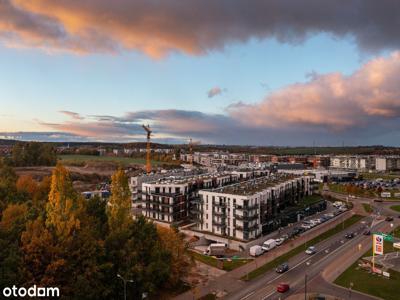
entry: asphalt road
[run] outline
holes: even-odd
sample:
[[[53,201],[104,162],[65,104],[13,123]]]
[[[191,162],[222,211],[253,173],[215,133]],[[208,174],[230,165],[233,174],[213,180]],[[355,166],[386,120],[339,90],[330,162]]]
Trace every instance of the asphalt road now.
[[[288,261],[290,268],[285,274],[277,274],[275,270],[271,270],[261,277],[249,282],[245,287],[238,291],[230,294],[225,297],[227,299],[244,300],[259,299],[284,299],[297,292],[304,289],[306,273],[309,282],[321,274],[328,265],[336,262],[340,262],[342,256],[348,251],[360,251],[361,256],[361,251],[365,252],[367,249],[358,249],[358,245],[372,237],[361,234],[365,231],[365,226],[372,224],[373,217],[367,217],[350,227],[347,231],[341,232],[330,238],[316,245],[317,253],[310,256],[303,252]],[[281,282],[285,282],[290,284],[290,291],[283,294],[276,292],[276,286]],[[351,239],[345,239],[344,234],[349,231],[357,233],[355,237]],[[372,230],[378,230],[388,223],[383,221],[378,224],[373,225]]]

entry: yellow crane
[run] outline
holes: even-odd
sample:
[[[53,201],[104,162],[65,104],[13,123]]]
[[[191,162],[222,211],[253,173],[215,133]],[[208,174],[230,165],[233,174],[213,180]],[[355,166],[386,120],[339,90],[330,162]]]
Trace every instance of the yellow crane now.
[[[149,125],[142,125],[143,129],[146,131],[147,135],[146,155],[146,172],[149,174],[151,171],[151,167],[150,152],[151,154],[150,142],[151,134],[152,132]]]

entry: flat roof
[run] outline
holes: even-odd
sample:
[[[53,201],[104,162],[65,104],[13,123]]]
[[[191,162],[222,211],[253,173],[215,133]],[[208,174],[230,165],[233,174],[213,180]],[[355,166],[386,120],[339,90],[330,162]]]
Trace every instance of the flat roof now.
[[[298,178],[303,177],[298,175],[281,173],[277,173],[272,176],[265,176],[258,178],[249,180],[235,184],[230,185],[210,190],[211,192],[227,194],[240,195],[252,195],[285,182]]]

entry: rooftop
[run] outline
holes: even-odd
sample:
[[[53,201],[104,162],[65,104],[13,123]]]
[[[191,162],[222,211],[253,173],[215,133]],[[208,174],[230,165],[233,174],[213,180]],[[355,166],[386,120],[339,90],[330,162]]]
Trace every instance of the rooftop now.
[[[186,183],[195,181],[200,180],[205,180],[214,178],[227,176],[232,175],[229,173],[220,172],[218,173],[210,173],[202,174],[187,176],[167,176],[153,181],[148,183],[155,184],[155,183],[162,184],[186,184]]]
[[[270,176],[266,176],[234,184],[219,188],[213,189],[212,192],[229,194],[238,195],[252,195],[285,182],[301,177],[297,175],[291,174],[279,173]]]

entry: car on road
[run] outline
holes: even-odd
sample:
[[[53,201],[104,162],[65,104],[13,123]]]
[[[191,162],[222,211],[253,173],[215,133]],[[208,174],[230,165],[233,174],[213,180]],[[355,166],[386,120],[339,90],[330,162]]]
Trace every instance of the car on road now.
[[[391,216],[387,216],[385,219],[385,221],[386,221],[390,222],[394,220],[395,219]]]
[[[289,284],[285,283],[279,283],[277,286],[277,292],[282,293],[284,293],[290,289],[290,288]]]
[[[289,266],[288,263],[284,263],[280,265],[276,268],[276,272],[279,273],[283,273],[289,270]]]
[[[279,238],[278,238],[274,240],[276,241],[275,242],[277,246],[279,246],[283,244],[284,240],[285,239]]]
[[[350,239],[352,239],[354,237],[354,233],[352,232],[347,233],[345,234],[345,238]]]
[[[311,255],[315,254],[316,252],[316,248],[314,246],[310,246],[305,252],[306,254]]]
[[[371,233],[372,232],[368,229],[364,231],[363,234],[364,235],[369,236]]]

